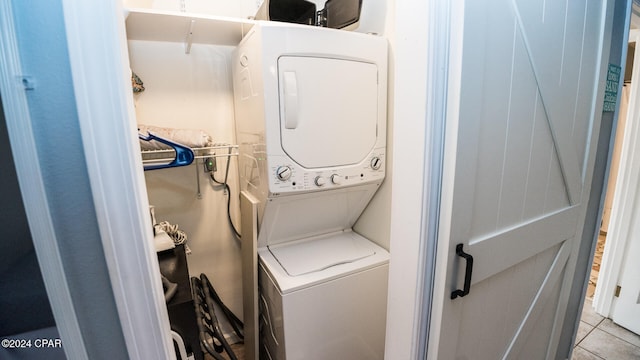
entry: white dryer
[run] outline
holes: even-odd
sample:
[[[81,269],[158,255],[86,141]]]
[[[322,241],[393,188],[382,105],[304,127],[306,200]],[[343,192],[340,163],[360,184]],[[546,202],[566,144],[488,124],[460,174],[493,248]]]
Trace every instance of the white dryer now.
[[[237,142],[240,146],[239,169],[242,190],[250,191],[260,202],[258,217],[259,276],[261,315],[261,349],[266,359],[382,359],[384,351],[388,264],[389,252],[353,231],[352,227],[385,177],[387,70],[387,41],[377,36],[330,29],[274,22],[257,22],[233,53],[233,68]]]

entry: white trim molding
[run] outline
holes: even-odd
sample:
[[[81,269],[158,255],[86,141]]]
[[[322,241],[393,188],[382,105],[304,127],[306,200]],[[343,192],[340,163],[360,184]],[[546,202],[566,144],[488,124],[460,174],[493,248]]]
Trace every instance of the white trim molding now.
[[[71,359],[89,359],[84,344],[65,274],[46,194],[34,137],[25,90],[30,86],[22,74],[12,8],[10,0],[0,0],[0,87],[8,132],[21,193],[38,261],[59,335],[63,343],[66,356]]]
[[[152,236],[148,201],[141,163],[133,104],[123,10],[121,2],[117,1],[92,2],[63,0],[63,5],[71,69],[85,157],[103,246],[119,317],[130,359],[175,359],[168,318]]]
[[[394,99],[393,158],[394,178],[392,183],[390,263],[385,358],[416,359],[425,357],[430,320],[436,241],[441,173],[440,173],[447,95],[444,90],[448,81],[449,19],[450,4],[448,0],[412,0],[395,2],[395,30],[392,34],[391,44],[394,51]]]
[[[436,264],[438,253],[438,241],[443,174],[445,138],[449,92],[449,81],[458,81],[454,78],[450,79],[450,66],[456,67],[460,62],[450,58],[451,33],[453,24],[452,19],[452,11],[461,11],[459,4],[449,1],[427,1],[428,10],[428,30],[426,38],[428,48],[426,66],[426,106],[423,191],[422,207],[423,211],[421,223],[420,245],[418,275],[419,279],[417,305],[419,319],[416,342],[419,346],[414,354],[414,358],[422,359],[427,358],[431,336],[439,337],[439,332],[432,331],[432,308],[440,309],[433,296],[436,283]]]

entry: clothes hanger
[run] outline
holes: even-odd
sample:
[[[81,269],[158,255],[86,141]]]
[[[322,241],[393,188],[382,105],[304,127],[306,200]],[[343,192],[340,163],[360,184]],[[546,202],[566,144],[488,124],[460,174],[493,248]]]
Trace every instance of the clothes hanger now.
[[[175,151],[175,158],[171,162],[164,164],[146,165],[143,167],[145,171],[150,170],[162,169],[190,165],[193,161],[195,156],[193,150],[185,146],[162,137],[156,135],[150,132],[147,132],[147,136],[139,133],[138,135],[141,140],[148,141],[156,140],[169,146]]]

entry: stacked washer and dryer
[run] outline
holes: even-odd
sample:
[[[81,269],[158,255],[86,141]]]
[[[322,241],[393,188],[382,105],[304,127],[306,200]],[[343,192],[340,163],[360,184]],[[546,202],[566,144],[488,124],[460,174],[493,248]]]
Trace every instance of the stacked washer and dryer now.
[[[241,187],[258,199],[258,270],[260,294],[260,350],[262,359],[382,359],[384,353],[389,252],[351,229],[383,181],[385,174],[387,77],[387,41],[379,36],[309,26],[259,21],[246,35],[234,53],[233,67],[237,141],[240,147],[239,168]]]

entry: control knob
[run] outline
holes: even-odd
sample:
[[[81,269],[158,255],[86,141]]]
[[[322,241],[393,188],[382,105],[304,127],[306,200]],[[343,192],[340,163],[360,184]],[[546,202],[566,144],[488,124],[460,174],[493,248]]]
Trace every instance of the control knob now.
[[[340,185],[342,181],[342,177],[340,175],[336,174],[335,174],[330,177],[332,183],[336,185]]]
[[[286,181],[291,178],[292,173],[292,169],[288,166],[281,166],[277,168],[276,172],[276,176],[278,180],[282,181]]]
[[[317,176],[314,181],[315,185],[319,187],[321,187],[325,185],[326,184],[326,180],[325,178],[321,176]]]
[[[378,157],[376,156],[371,159],[371,163],[370,164],[372,169],[374,170],[378,170],[380,169],[382,164],[382,160]]]

